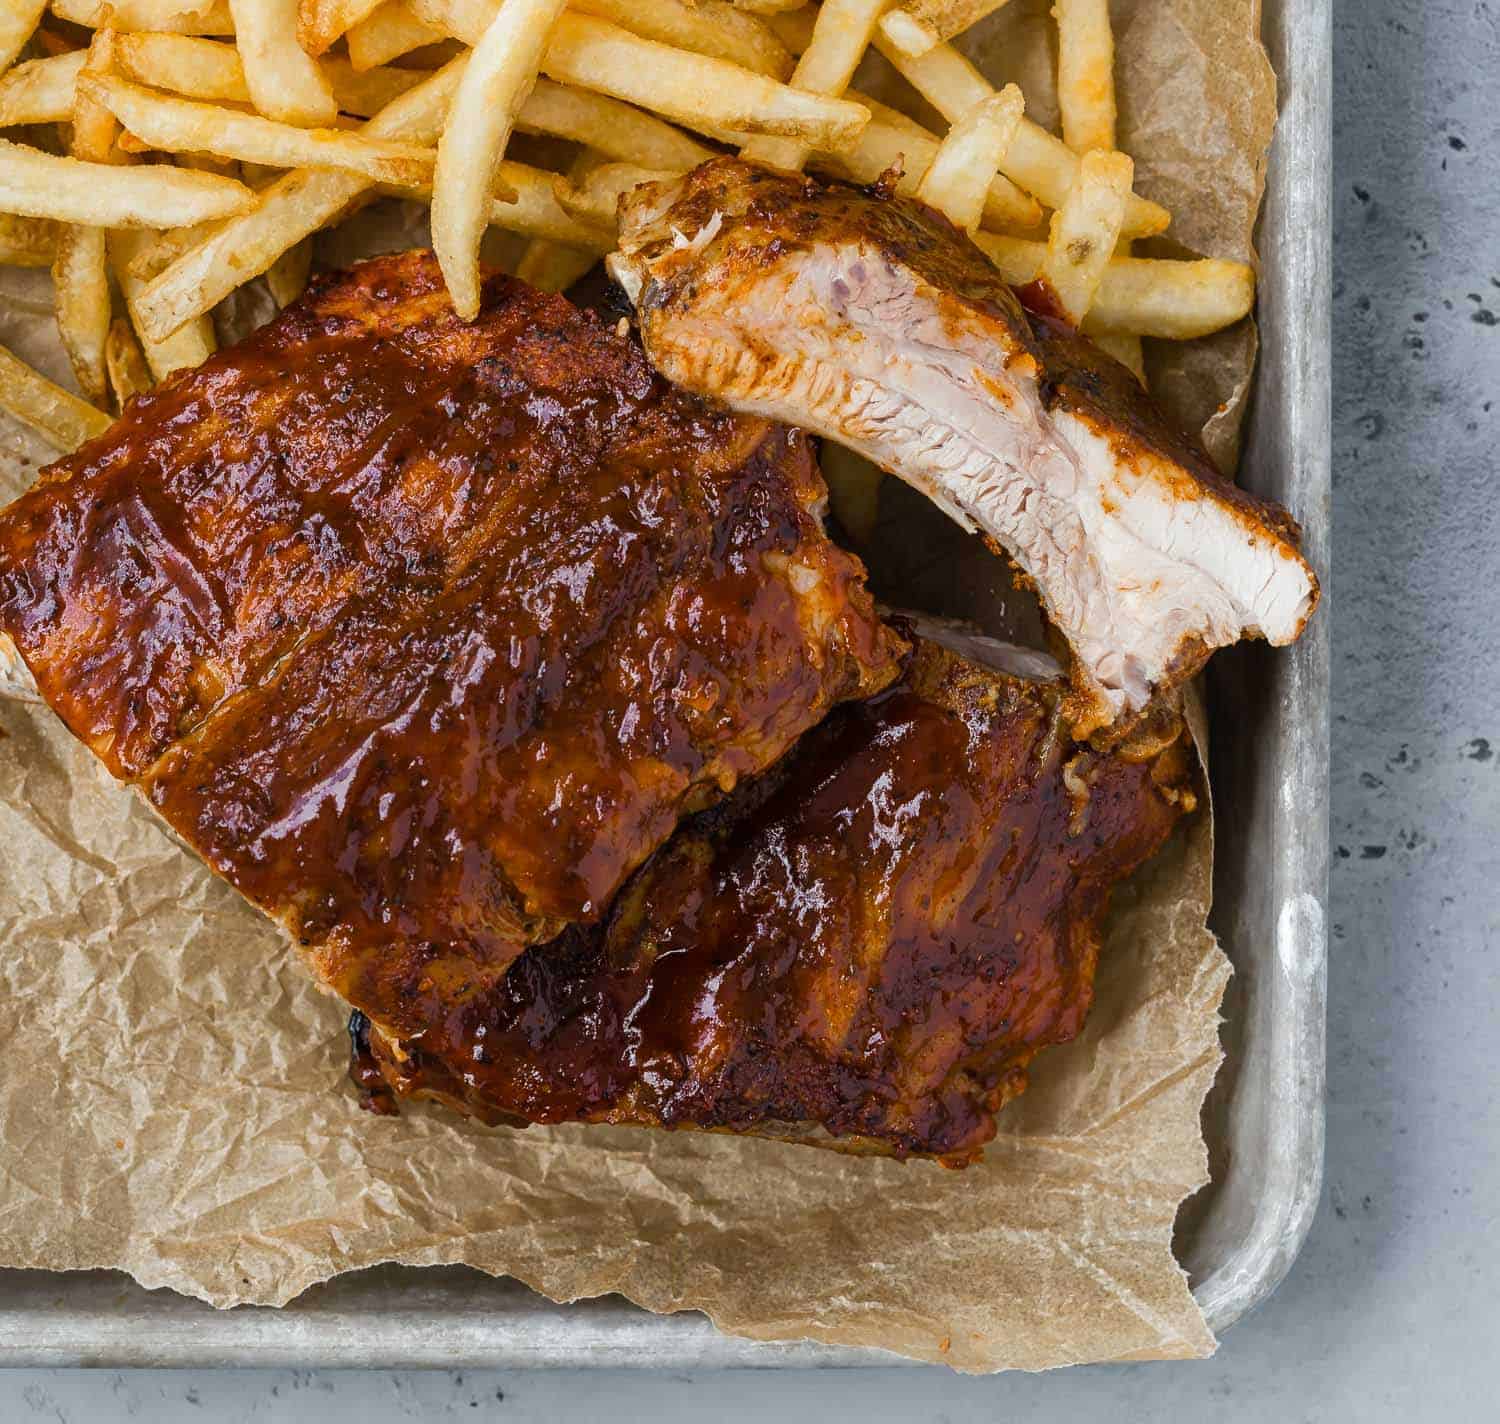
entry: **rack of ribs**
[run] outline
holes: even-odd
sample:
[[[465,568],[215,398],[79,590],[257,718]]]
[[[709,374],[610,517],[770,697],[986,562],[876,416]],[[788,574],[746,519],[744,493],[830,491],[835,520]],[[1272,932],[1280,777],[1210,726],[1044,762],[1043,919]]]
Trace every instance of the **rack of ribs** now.
[[[1299,530],[1287,513],[1222,479],[1198,443],[1178,433],[1126,370],[1055,321],[1028,314],[972,241],[940,215],[918,202],[722,158],[673,181],[639,186],[622,199],[620,246],[610,268],[635,305],[646,352],[658,370],[679,386],[833,438],[914,485],[965,527],[987,535],[1035,587],[1048,618],[1071,652],[1072,722],[1079,735],[1128,725],[1152,697],[1190,678],[1213,650],[1254,634],[1281,645],[1298,637],[1318,598],[1317,580],[1298,551]]]
[[[996,1110],[1025,1087],[1027,1065],[1039,1050],[1077,1035],[1089,1009],[1103,917],[1112,887],[1155,852],[1194,799],[1194,757],[1180,717],[1160,705],[1130,738],[1103,752],[1073,742],[1064,719],[1065,681],[1036,679],[1024,656],[1005,660],[1016,672],[975,661],[973,644],[919,634],[901,680],[875,698],[840,705],[775,766],[684,826],[628,883],[605,921],[524,952],[501,982],[475,978],[435,953],[348,986],[354,1014],[352,1071],[372,1106],[392,1111],[396,1097],[432,1097],[495,1124],[583,1122],[718,1129],[967,1165],[994,1134]]]
[[[871,695],[897,676],[903,643],[876,617],[858,561],[828,542],[820,521],[825,492],[806,436],[762,419],[735,416],[667,386],[630,337],[566,302],[494,274],[476,323],[457,321],[430,253],[378,258],[326,279],[255,336],[134,401],[108,433],[46,470],[34,488],[0,514],[0,621],[46,700],[114,775],[133,785],[191,849],[284,927],[333,990],[437,952],[496,982],[521,948],[602,914],[615,892],[679,822],[772,763],[841,699]]]

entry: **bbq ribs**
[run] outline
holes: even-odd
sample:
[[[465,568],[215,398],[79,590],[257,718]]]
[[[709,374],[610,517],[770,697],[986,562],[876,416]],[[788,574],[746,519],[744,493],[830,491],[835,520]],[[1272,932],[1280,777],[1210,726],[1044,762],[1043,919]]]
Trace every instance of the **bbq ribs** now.
[[[688,814],[770,765],[840,699],[874,693],[897,676],[902,641],[876,618],[859,563],[826,540],[820,520],[824,489],[805,435],[706,406],[656,377],[631,338],[563,300],[493,275],[475,324],[457,321],[430,253],[377,258],[326,280],[251,339],[134,401],[108,433],[57,464],[0,516],[0,620],[51,705],[115,776],[132,783],[190,847],[294,936],[324,983],[337,990],[441,953],[472,977],[497,979],[523,946],[600,915],[622,882]]]
[[[972,242],[942,216],[914,200],[884,196],[723,158],[670,182],[642,185],[622,198],[620,249],[609,264],[636,305],[645,351],[662,374],[681,386],[834,438],[917,487],[966,528],[977,528],[1002,548],[1035,586],[1049,619],[1071,650],[1075,694],[1070,713],[1079,734],[1128,723],[1159,692],[1190,678],[1214,649],[1254,634],[1280,645],[1297,638],[1317,600],[1317,581],[1298,551],[1298,529],[1286,513],[1220,478],[1200,446],[1175,430],[1125,370],[1055,321],[1028,315]]]
[[[1123,745],[1102,753],[1074,744],[1062,719],[1065,685],[983,665],[929,637],[918,637],[902,681],[869,701],[841,705],[774,767],[683,827],[625,887],[606,921],[525,952],[502,981],[472,978],[437,954],[384,965],[348,993],[384,1030],[354,1016],[354,1075],[369,1095],[430,1096],[495,1123],[595,1122],[724,1129],[966,1165],[994,1134],[994,1112],[1024,1087],[1028,1062],[1041,1048],[1076,1036],[1089,1009],[1101,924],[1112,886],[1152,854],[1193,800],[1193,757],[1180,718],[1162,708]]]

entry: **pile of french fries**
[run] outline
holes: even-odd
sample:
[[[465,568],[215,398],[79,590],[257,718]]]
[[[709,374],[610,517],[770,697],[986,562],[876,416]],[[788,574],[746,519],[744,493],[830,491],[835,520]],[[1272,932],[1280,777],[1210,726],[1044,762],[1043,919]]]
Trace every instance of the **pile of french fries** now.
[[[1131,257],[1130,242],[1164,231],[1171,215],[1133,191],[1133,162],[1117,149],[1109,0],[1056,0],[1061,137],[1030,120],[1016,85],[997,91],[949,41],[1006,0],[457,0],[0,0],[0,153],[0,263],[52,269],[58,329],[83,400],[0,351],[0,405],[65,452],[108,426],[110,409],[214,351],[213,309],[243,285],[262,277],[279,305],[296,299],[308,277],[314,235],[382,196],[430,202],[432,241],[457,313],[471,320],[480,305],[480,241],[492,226],[527,237],[516,274],[550,291],[568,286],[614,245],[618,197],[640,181],[681,173],[721,151],[870,184],[884,176],[966,229],[1010,283],[1044,283],[1053,306],[1143,377],[1140,337],[1195,338],[1238,321],[1253,304],[1253,273],[1240,263]],[[849,88],[857,66],[872,46],[949,125],[944,135]],[[507,156],[515,132],[552,136],[558,172]]]

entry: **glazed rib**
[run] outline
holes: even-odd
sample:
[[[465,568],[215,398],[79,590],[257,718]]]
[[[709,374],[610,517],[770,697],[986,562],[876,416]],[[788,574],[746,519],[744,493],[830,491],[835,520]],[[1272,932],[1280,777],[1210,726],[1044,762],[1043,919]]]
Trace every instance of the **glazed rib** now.
[[[858,562],[830,545],[819,523],[824,491],[805,436],[767,422],[710,410],[655,377],[633,341],[565,302],[498,275],[487,279],[479,321],[456,321],[430,253],[379,258],[322,282],[267,329],[134,402],[108,434],[46,471],[37,487],[0,514],[0,617],[50,703],[114,774],[130,782],[211,866],[286,927],[334,989],[384,960],[434,946],[496,977],[521,946],[600,915],[621,882],[692,812],[772,762],[839,699],[872,693],[896,675],[901,642],[876,619]]]
[[[1297,550],[1298,530],[1287,514],[1220,478],[1199,445],[1176,431],[1124,370],[1055,323],[1028,315],[971,241],[942,217],[914,200],[885,197],[725,158],[707,163],[678,181],[640,186],[623,198],[620,247],[609,263],[636,305],[646,354],[668,379],[742,410],[781,419],[836,439],[916,486],[963,526],[987,534],[1035,585],[1047,616],[1072,650],[1075,728],[1082,734],[1129,719],[1196,670],[1213,649],[1255,634],[1280,645],[1297,638],[1317,599],[1317,581]]]
[[[965,1165],[994,1133],[994,1112],[1025,1086],[1027,1064],[1040,1049],[1076,1036],[1089,1009],[1101,924],[1112,886],[1155,852],[1193,798],[1192,756],[1179,718],[1163,712],[1149,736],[1105,754],[1074,745],[1062,720],[1063,682],[1031,680],[1035,654],[1014,660],[1021,673],[997,671],[924,636],[899,684],[871,700],[840,706],[767,773],[682,828],[626,886],[606,922],[526,952],[501,983],[476,980],[435,954],[350,987],[349,997],[388,1031],[354,1021],[355,1077],[367,1092],[433,1097],[495,1123],[586,1122],[725,1129]]]

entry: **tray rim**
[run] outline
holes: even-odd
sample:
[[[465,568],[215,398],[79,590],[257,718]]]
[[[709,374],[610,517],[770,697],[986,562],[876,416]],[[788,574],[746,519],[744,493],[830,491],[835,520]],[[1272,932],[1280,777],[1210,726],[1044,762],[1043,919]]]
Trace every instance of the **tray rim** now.
[[[166,1291],[148,1292],[117,1271],[53,1272],[0,1269],[0,1366],[194,1366],[750,1368],[918,1366],[888,1352],[821,1345],[813,1341],[761,1342],[721,1334],[699,1312],[654,1316],[615,1296],[559,1306],[511,1280],[495,1280],[482,1310],[436,1303],[455,1268],[378,1267],[317,1289],[281,1311],[249,1306],[223,1312]],[[1306,1238],[1321,1194],[1324,1124],[1329,686],[1328,611],[1325,606],[1302,642],[1283,654],[1294,704],[1313,711],[1289,728],[1283,753],[1300,790],[1296,812],[1315,832],[1296,836],[1273,870],[1278,896],[1273,1028],[1285,1050],[1267,1087],[1286,1139],[1272,1156],[1268,1190],[1258,1200],[1238,1243],[1193,1286],[1211,1329],[1219,1335],[1270,1296],[1288,1273]],[[1307,517],[1307,545],[1316,567],[1328,570],[1327,506],[1331,481],[1331,0],[1264,0],[1262,23],[1281,89],[1281,118],[1270,158],[1262,231],[1275,222],[1279,260],[1263,275],[1262,300],[1273,283],[1276,308],[1301,318],[1274,329],[1263,324],[1263,348],[1281,372],[1281,420],[1297,444],[1289,497]],[[351,1307],[331,1295],[380,1291],[389,1277],[401,1278],[402,1305]]]

